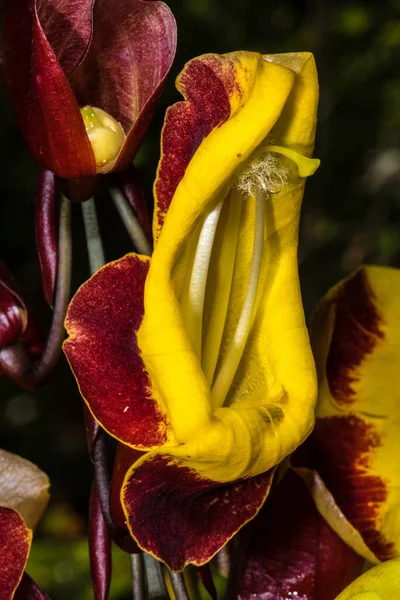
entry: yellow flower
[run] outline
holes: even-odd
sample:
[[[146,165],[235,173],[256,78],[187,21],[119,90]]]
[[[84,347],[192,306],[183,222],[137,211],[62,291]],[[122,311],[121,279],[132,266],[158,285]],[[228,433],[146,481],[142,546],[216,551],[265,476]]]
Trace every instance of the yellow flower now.
[[[162,152],[155,184],[154,249],[152,260],[132,254],[101,269],[76,295],[68,312],[67,327],[70,337],[64,346],[82,393],[94,415],[107,431],[132,448],[147,451],[128,470],[122,490],[122,502],[129,529],[141,547],[167,563],[172,569],[180,569],[188,562],[203,564],[248,520],[257,513],[268,492],[271,478],[268,472],[303,441],[313,428],[316,393],[316,379],[300,294],[297,264],[298,225],[305,180],[320,164],[311,157],[315,133],[318,86],[313,56],[306,53],[262,56],[256,53],[238,52],[226,55],[205,55],[188,63],[177,81],[185,100],[167,111],[162,139]]]

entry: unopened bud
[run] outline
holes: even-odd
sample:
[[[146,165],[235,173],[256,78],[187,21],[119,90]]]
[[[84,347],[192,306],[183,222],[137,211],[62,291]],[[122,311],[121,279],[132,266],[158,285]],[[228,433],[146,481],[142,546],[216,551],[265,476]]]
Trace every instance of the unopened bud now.
[[[92,147],[95,158],[97,173],[105,172],[109,171],[112,163],[118,155],[126,137],[124,132],[119,122],[118,122],[106,112],[99,108],[88,106],[84,106],[81,111],[87,133]]]

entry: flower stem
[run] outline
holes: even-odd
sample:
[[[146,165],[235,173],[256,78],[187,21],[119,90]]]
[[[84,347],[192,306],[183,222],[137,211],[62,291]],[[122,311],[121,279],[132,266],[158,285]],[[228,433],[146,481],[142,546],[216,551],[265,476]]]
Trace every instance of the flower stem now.
[[[94,199],[90,198],[89,200],[81,204],[88,252],[90,270],[92,274],[99,269],[105,264],[105,260],[102,242],[98,224],[96,209]]]
[[[147,584],[147,596],[148,600],[169,600],[169,595],[166,587],[161,563],[157,561],[154,557],[148,554],[144,554],[143,557],[144,566]]]
[[[189,600],[189,597],[184,579],[183,574],[179,573],[171,572],[170,574],[172,586],[177,600]]]
[[[131,207],[127,201],[123,193],[116,187],[113,186],[109,188],[110,194],[122,220],[136,250],[141,254],[149,256],[151,255],[152,251],[151,245],[145,235]]]
[[[70,202],[65,196],[61,196],[59,223],[58,264],[53,317],[50,331],[44,351],[38,362],[33,368],[32,373],[26,377],[35,385],[43,381],[50,373],[55,366],[59,358],[64,337],[64,322],[67,309],[70,298],[71,274],[72,251],[71,232],[71,211]]]
[[[142,553],[136,553],[130,555],[131,564],[132,580],[132,600],[145,600],[144,576],[144,572],[143,557]]]

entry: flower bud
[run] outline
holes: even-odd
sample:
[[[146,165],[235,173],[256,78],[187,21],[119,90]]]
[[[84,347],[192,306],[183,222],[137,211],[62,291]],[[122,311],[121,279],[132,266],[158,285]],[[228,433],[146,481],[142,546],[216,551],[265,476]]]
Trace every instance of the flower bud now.
[[[118,155],[126,137],[124,132],[119,122],[118,122],[106,112],[99,108],[88,106],[81,108],[81,113],[90,142],[94,153],[96,165],[96,172],[101,173],[109,171]]]

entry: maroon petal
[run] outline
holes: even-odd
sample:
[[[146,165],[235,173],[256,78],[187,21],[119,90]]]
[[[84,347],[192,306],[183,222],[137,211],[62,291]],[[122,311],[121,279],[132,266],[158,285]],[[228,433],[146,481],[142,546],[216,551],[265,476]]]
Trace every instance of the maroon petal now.
[[[149,259],[131,254],[102,268],[78,290],[69,307],[66,322],[66,327],[69,337],[64,344],[64,349],[83,396],[94,416],[109,433],[125,443],[141,449],[146,449],[162,445],[168,440],[168,426],[166,414],[157,399],[139,351],[136,334],[143,317],[143,297],[144,285],[149,266]]]
[[[53,302],[54,289],[56,278],[58,259],[57,225],[56,208],[56,177],[51,171],[45,170],[41,170],[39,174],[36,193],[36,204],[35,217],[36,237],[37,247],[41,269],[43,293],[48,304],[51,306]]]
[[[129,165],[141,142],[153,114],[162,86],[171,66],[175,54],[176,44],[176,26],[174,18],[167,5],[159,1],[137,0],[121,0],[112,3],[108,0],[97,0],[94,7],[93,37],[87,54],[82,63],[72,77],[71,82],[81,105],[89,104],[103,109],[120,122],[128,136],[114,170],[125,168]]]
[[[167,110],[162,133],[161,146],[161,155],[154,187],[155,197],[155,233],[159,234],[166,214],[176,189],[183,176],[190,161],[203,140],[214,128],[223,124],[231,115],[231,104],[230,100],[234,89],[237,94],[238,87],[236,79],[237,75],[234,61],[226,56],[210,55],[204,55],[187,63],[178,78],[176,86],[183,96],[185,100],[175,104]]]
[[[332,297],[331,303],[336,304],[335,313],[335,322],[326,363],[326,375],[331,394],[338,405],[344,408],[352,405],[358,395],[352,385],[357,381],[356,370],[363,362],[368,354],[372,353],[375,348],[384,338],[382,327],[382,318],[377,309],[375,296],[364,269],[360,269],[339,288],[336,296]]]
[[[248,479],[226,483],[217,482],[206,478],[193,469],[183,465],[169,455],[156,454],[147,458],[138,467],[134,466],[126,477],[122,493],[124,509],[130,531],[140,547],[165,563],[171,570],[181,571],[189,562],[199,566],[209,561],[241,527],[256,515],[268,494],[272,480],[272,471]]]
[[[36,7],[39,20],[49,43],[52,48],[61,67],[68,78],[83,58],[87,49],[92,33],[92,17],[94,0],[36,0]]]
[[[25,572],[12,600],[50,600],[49,596],[41,590],[31,577]]]
[[[7,0],[5,4],[3,42],[6,78],[14,104],[21,129],[32,152],[39,164],[62,177],[69,178],[95,174],[96,170],[94,156],[77,103],[69,83],[43,30],[33,0]]]
[[[236,598],[243,600],[275,600],[279,598],[298,598],[302,600],[332,600],[355,578],[360,574],[363,561],[355,552],[340,539],[319,514],[309,493],[298,475],[289,470],[275,492],[271,495],[251,526],[250,538],[246,540],[246,546],[242,548],[244,555],[231,583],[228,595],[229,600]]]
[[[10,508],[0,507],[0,600],[10,600],[21,579],[29,553],[31,542],[31,532],[26,526],[22,518],[17,512]]]

